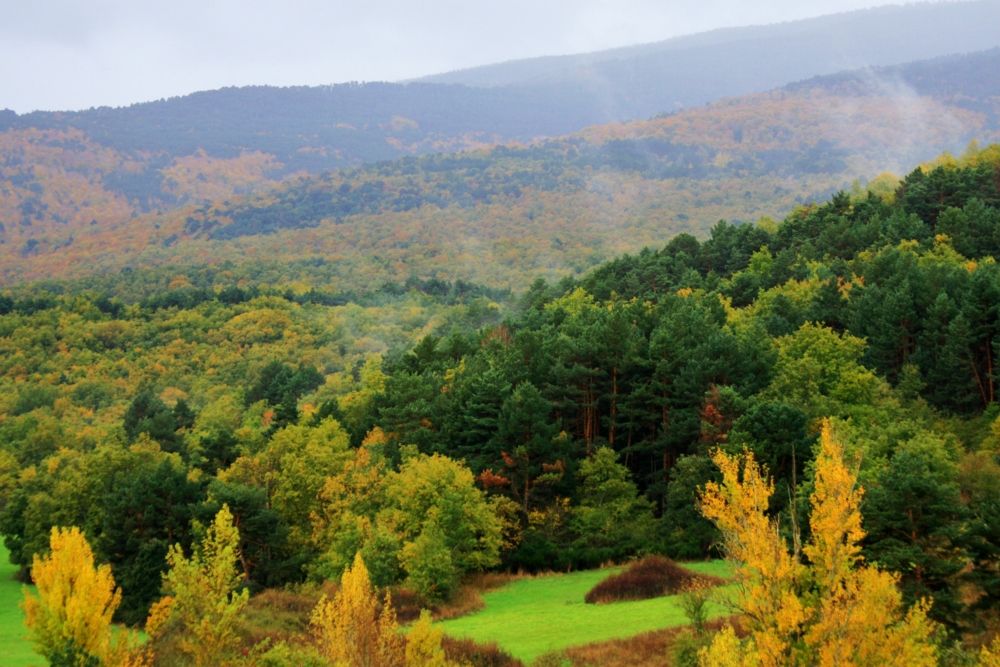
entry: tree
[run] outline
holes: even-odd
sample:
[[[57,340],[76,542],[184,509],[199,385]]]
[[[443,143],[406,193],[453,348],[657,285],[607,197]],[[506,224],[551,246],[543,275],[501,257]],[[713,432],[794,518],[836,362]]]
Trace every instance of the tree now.
[[[312,634],[322,656],[338,667],[402,667],[405,663],[405,649],[403,636],[399,635],[391,600],[387,596],[380,612],[378,599],[368,577],[368,572],[360,553],[355,556],[353,565],[345,571],[341,579],[340,588],[332,599],[324,597],[313,610],[310,620]]]
[[[64,449],[49,459],[43,469],[23,477],[3,513],[2,521],[12,561],[28,567],[33,554],[46,551],[51,528],[55,525],[77,525],[88,535],[97,560],[109,563],[122,590],[122,600],[116,611],[116,620],[131,624],[141,623],[160,591],[160,575],[169,546],[174,541],[189,546],[191,511],[201,493],[201,484],[190,479],[179,455],[164,452],[145,434],[141,434],[136,443],[126,449],[110,442],[88,452]]]
[[[166,595],[151,609],[147,630],[155,643],[173,642],[178,653],[196,667],[232,664],[236,662],[239,645],[236,625],[249,597],[247,589],[239,590],[242,578],[238,564],[239,535],[228,507],[223,505],[208,528],[199,546],[190,557],[185,556],[180,544],[172,546],[167,557],[169,569],[163,578]]]
[[[562,481],[567,452],[563,440],[558,439],[550,417],[551,405],[534,385],[528,381],[518,385],[502,406],[496,440],[497,448],[506,468],[503,475],[511,481],[510,491],[513,498],[520,504],[525,515],[537,504],[541,504],[540,491]]]
[[[933,599],[932,615],[937,619],[957,626],[964,621],[959,593],[959,579],[971,556],[966,549],[969,513],[961,498],[957,467],[947,454],[947,443],[933,434],[921,433],[897,448],[885,466],[879,471],[865,500],[865,524],[867,533],[864,550],[866,558],[884,568],[900,574],[904,596],[908,604],[926,596]]]
[[[433,627],[431,621],[431,614],[424,609],[408,634],[406,640],[405,661],[407,667],[461,667],[447,659],[441,644],[443,632]]]
[[[398,472],[391,473],[386,480],[386,507],[379,514],[376,524],[391,526],[403,545],[400,561],[420,593],[432,599],[446,597],[459,576],[467,572],[485,569],[498,563],[501,540],[501,525],[490,503],[476,486],[471,472],[465,465],[440,455],[417,455],[405,461]]]
[[[275,428],[294,422],[298,419],[297,401],[303,395],[321,386],[325,378],[314,367],[302,364],[297,370],[278,361],[273,361],[260,370],[256,381],[247,389],[246,398],[247,406],[262,400],[276,409],[273,424]]]
[[[704,557],[718,540],[718,529],[702,515],[698,508],[698,491],[707,481],[719,481],[718,469],[709,457],[704,455],[686,455],[680,457],[672,469],[664,500],[664,510],[662,521],[665,540],[664,549],[670,557],[680,559],[694,559]]]
[[[801,410],[811,419],[833,416],[849,415],[874,404],[886,387],[884,382],[859,363],[866,344],[862,339],[846,334],[842,336],[827,328],[807,322],[793,334],[777,339],[778,357],[772,382],[766,392],[766,397],[786,403]]]
[[[927,312],[920,337],[918,352],[915,357],[922,370],[927,386],[925,394],[929,401],[936,405],[956,411],[968,412],[980,406],[980,394],[977,388],[974,363],[971,351],[971,333],[968,320],[943,290],[933,302]],[[987,402],[984,395],[981,402]]]
[[[37,555],[33,558],[32,575],[37,587],[37,597],[27,592],[23,604],[26,625],[39,652],[55,667],[83,667],[126,664],[134,638],[131,633],[123,633],[115,643],[112,638],[112,617],[121,600],[121,590],[117,589],[109,565],[95,566],[93,553],[83,533],[76,527],[67,528],[53,527],[50,538],[50,553],[42,558]]]
[[[577,562],[594,565],[631,556],[650,546],[653,529],[652,507],[648,500],[639,495],[627,468],[617,463],[617,455],[610,447],[601,447],[595,451],[594,455],[580,464],[579,477],[579,505],[572,509],[571,525],[576,535],[575,546]]]
[[[717,450],[712,457],[722,472],[722,483],[708,482],[702,496],[702,512],[720,528],[727,557],[734,561],[738,586],[735,603],[746,619],[750,636],[741,642],[730,628],[718,634],[711,645],[700,653],[701,665],[936,665],[936,649],[931,637],[935,626],[926,618],[928,603],[921,601],[904,614],[896,576],[861,564],[861,491],[853,474],[843,462],[843,450],[831,434],[829,422],[824,421],[815,468],[814,490],[811,496],[810,540],[802,550],[789,550],[767,508],[774,487],[749,453],[729,455]]]
[[[133,442],[142,433],[146,433],[160,444],[165,451],[179,451],[181,443],[177,430],[193,422],[193,416],[185,403],[179,401],[180,411],[171,410],[157,395],[147,388],[140,391],[129,406],[123,418],[123,426],[129,441]]]
[[[94,547],[114,568],[123,590],[122,604],[118,611],[119,620],[129,623],[140,623],[159,594],[159,578],[171,543],[191,544],[190,523],[193,509],[201,494],[201,485],[190,478],[178,455],[160,452],[153,443],[137,444],[128,450],[117,452],[111,446],[90,462],[90,472],[101,486],[95,507],[87,512],[87,530],[94,529]]]
[[[326,419],[313,427],[301,424],[289,425],[275,432],[265,449],[253,455],[244,455],[237,459],[230,468],[220,474],[219,478],[227,483],[254,486],[267,490],[268,506],[276,511],[288,526],[290,543],[296,550],[308,554],[312,548],[312,518],[318,507],[318,496],[328,478],[341,472],[353,456],[346,431],[333,419]]]

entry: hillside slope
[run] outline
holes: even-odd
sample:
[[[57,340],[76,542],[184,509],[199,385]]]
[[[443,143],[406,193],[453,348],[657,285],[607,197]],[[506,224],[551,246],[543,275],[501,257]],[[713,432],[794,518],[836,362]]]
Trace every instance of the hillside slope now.
[[[134,218],[126,203],[112,197],[102,203],[82,181],[55,177],[66,155],[46,153],[44,135],[25,152],[22,166],[6,167],[0,220],[23,220],[6,226],[0,254],[4,282],[156,266],[210,263],[308,260],[330,265],[321,273],[347,290],[431,274],[507,288],[522,282],[525,274],[552,276],[579,270],[679,232],[705,233],[717,220],[747,221],[784,215],[792,208],[888,170],[898,172],[944,151],[962,151],[971,140],[992,141],[999,133],[1000,49],[899,67],[865,70],[806,81],[767,93],[736,98],[646,121],[596,126],[574,135],[525,146],[505,146],[456,154],[408,158],[316,177],[300,176],[260,194],[236,198],[192,168],[171,170],[172,178],[206,195],[198,202]],[[262,154],[247,154],[228,162],[202,155],[191,162],[233,184],[254,184],[271,159]],[[64,151],[92,149],[105,157],[105,179],[128,174],[132,164],[112,151],[101,152],[81,137],[65,143]],[[85,198],[93,207],[73,207],[74,196]]]
[[[1000,46],[1000,3],[992,0],[908,5],[834,15],[776,25],[728,29],[611,51],[509,63],[431,77],[411,84],[351,83],[331,86],[278,88],[263,86],[223,89],[118,108],[98,108],[75,112],[0,113],[0,132],[59,132],[49,144],[75,141],[63,134],[78,129],[88,141],[138,162],[127,180],[107,182],[108,188],[126,198],[169,203],[185,194],[172,189],[165,170],[201,150],[217,160],[259,151],[272,157],[266,173],[282,175],[301,170],[315,172],[415,154],[453,150],[574,132],[587,125],[646,117],[727,97],[763,91],[803,78],[863,66],[885,65]]]

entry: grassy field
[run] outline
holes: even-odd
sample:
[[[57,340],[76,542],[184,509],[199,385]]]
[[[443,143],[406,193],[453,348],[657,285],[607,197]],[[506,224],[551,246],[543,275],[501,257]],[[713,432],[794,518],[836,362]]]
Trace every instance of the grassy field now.
[[[607,569],[543,576],[519,580],[484,595],[485,607],[476,613],[439,623],[439,627],[447,634],[487,642],[495,641],[502,648],[527,663],[543,654],[573,646],[617,638],[622,638],[657,629],[686,625],[687,621],[676,595],[647,600],[598,605],[585,605],[584,596],[591,587],[617,570]],[[732,573],[723,561],[686,564],[692,571],[727,578]],[[721,616],[726,612],[720,605],[712,605],[712,617]]]
[[[45,661],[35,653],[30,642],[27,638],[20,603],[23,597],[23,585],[14,578],[16,567],[10,564],[6,547],[0,541],[0,661],[6,667],[22,667],[44,665]]]

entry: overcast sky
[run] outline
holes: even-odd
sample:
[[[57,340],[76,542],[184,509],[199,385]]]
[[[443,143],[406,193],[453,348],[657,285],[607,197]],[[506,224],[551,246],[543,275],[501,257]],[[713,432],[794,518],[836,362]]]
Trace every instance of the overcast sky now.
[[[397,80],[471,66],[531,56],[581,52],[645,42],[727,26],[769,23],[886,4],[869,0],[455,0],[288,0],[269,2],[254,0],[0,0],[0,106],[24,112],[36,109],[76,109],[105,105],[116,106],[235,84],[313,85],[358,80]]]

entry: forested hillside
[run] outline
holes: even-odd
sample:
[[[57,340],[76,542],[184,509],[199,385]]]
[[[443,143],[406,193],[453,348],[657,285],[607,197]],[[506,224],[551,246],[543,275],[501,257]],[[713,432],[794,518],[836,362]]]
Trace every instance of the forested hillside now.
[[[828,418],[862,484],[863,552],[866,562],[898,575],[906,605],[926,597],[942,654],[961,656],[960,640],[973,642],[995,626],[1000,594],[1000,422],[997,417],[995,362],[1000,346],[1000,146],[915,169],[900,181],[798,208],[778,224],[716,224],[703,242],[686,234],[554,284],[536,280],[507,312],[496,303],[506,295],[468,284],[427,282],[384,288],[366,304],[347,304],[295,281],[269,288],[249,276],[206,270],[158,289],[155,275],[138,276],[114,297],[95,282],[14,288],[0,300],[0,490],[0,526],[14,562],[25,568],[48,543],[51,525],[79,525],[124,592],[117,618],[139,624],[159,595],[169,545],[189,546],[204,539],[239,533],[235,578],[251,591],[342,576],[359,552],[373,583],[407,588],[427,605],[450,598],[464,575],[482,570],[586,567],[651,551],[692,559],[712,554],[720,535],[697,510],[698,488],[721,477],[709,453],[751,451],[776,480],[770,510],[784,531],[795,524],[809,540],[808,499],[815,489],[819,426]],[[158,603],[148,626],[161,665],[195,650],[182,641],[193,611]],[[298,665],[325,646],[314,635],[286,632],[262,649]],[[218,650],[248,656],[260,607]],[[172,551],[167,585],[183,601],[185,562]]]
[[[48,277],[74,277],[154,266],[183,267],[222,262],[296,261],[298,276],[314,282],[334,280],[333,291],[356,291],[366,285],[437,277],[515,289],[525,273],[553,278],[571,270],[577,272],[680,231],[702,236],[720,219],[743,222],[782,217],[796,206],[823,198],[865,175],[872,180],[884,171],[900,172],[945,150],[961,152],[972,139],[988,141],[999,136],[1000,50],[921,63],[814,79],[775,91],[721,101],[710,106],[637,122],[596,126],[571,136],[530,144],[403,159],[316,176],[296,176],[257,195],[238,196],[232,193],[258,189],[278,163],[273,155],[259,152],[221,160],[203,153],[150,173],[140,159],[99,146],[77,131],[8,131],[4,191],[0,201],[2,278],[6,283]],[[142,173],[161,180],[183,205],[167,206],[156,189],[146,203],[117,194],[110,183],[136,183],[136,193],[146,193]],[[138,215],[139,210],[152,206],[163,211]]]
[[[601,222],[584,222],[581,237],[597,250],[560,249],[567,233],[541,240],[558,246],[519,269],[580,269],[656,239],[617,212],[627,208],[659,221],[657,231],[704,231],[718,217],[751,220],[761,215],[784,216],[793,200],[825,196],[859,175],[903,167],[946,150],[960,150],[970,136],[988,141],[995,126],[996,58],[949,61],[936,86],[921,88],[923,70],[878,72],[875,86],[841,91],[834,80],[806,84],[838,99],[787,100],[778,105],[743,99],[746,118],[697,106],[726,97],[755,93],[819,74],[1000,46],[992,26],[1000,22],[996,2],[980,1],[892,7],[756,28],[724,30],[634,48],[455,74],[456,83],[354,83],[323,87],[231,87],[126,107],[22,114],[0,110],[0,254],[7,282],[84,270],[116,270],[126,262],[202,260],[203,248],[159,250],[198,235],[177,222],[154,217],[182,207],[258,208],[244,196],[269,192],[288,179],[419,155],[475,151],[472,161],[490,160],[489,147],[506,144],[521,163],[517,171],[554,170],[540,187],[536,179],[501,173],[504,208],[521,207],[536,219],[555,224],[549,212],[566,204],[549,196],[554,189],[586,203],[581,211],[600,211]],[[423,226],[435,208],[478,207],[474,214],[453,211],[444,215],[466,227],[495,220],[496,185],[440,161],[406,163],[406,171],[428,172],[415,183],[386,183],[387,189],[405,188],[405,195],[384,197],[364,187],[382,168],[336,178],[338,188],[346,179],[355,196],[304,211],[305,222],[432,206],[415,215]],[[581,151],[581,161],[519,151],[519,146],[610,122],[647,118],[688,108],[662,141],[650,142],[628,128],[617,130],[616,139],[642,140]],[[841,140],[847,126],[890,147],[858,155]],[[250,234],[300,223],[267,209],[251,216],[270,220],[250,225]],[[754,124],[787,116],[791,127],[772,127],[769,139],[742,134]],[[447,235],[466,240],[479,251],[507,254],[507,241],[483,246],[466,228]],[[453,184],[424,185],[441,173],[467,182],[469,193],[455,192]],[[616,231],[636,236],[635,242],[621,246],[602,230],[608,217]],[[774,148],[786,134],[805,148]],[[293,240],[318,244],[322,252],[342,254],[327,241]],[[689,180],[714,177],[703,198],[693,194],[707,189]],[[594,197],[580,194],[580,184],[596,183]],[[615,193],[612,207],[600,207],[607,189]],[[844,113],[844,128],[835,129],[834,113]],[[786,93],[816,98],[800,86]],[[94,255],[102,249],[113,251],[114,261]],[[720,148],[730,134],[740,146]],[[798,116],[801,105],[811,106],[806,119]],[[745,185],[743,178],[770,176]],[[238,256],[249,250],[221,250]],[[462,262],[452,251],[446,261]],[[979,105],[969,114],[968,99]]]

